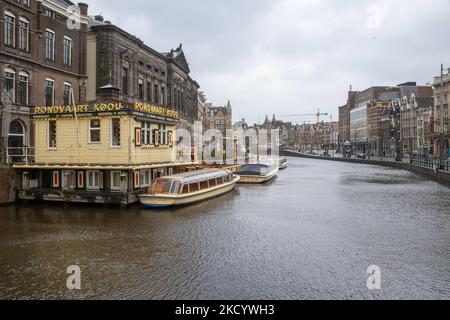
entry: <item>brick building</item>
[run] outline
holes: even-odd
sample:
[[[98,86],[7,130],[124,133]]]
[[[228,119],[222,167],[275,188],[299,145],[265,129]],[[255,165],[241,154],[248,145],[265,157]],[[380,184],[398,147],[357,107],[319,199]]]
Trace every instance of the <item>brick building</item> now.
[[[130,103],[139,102],[170,109],[179,113],[180,117],[179,127],[190,129],[192,124],[199,119],[201,112],[199,112],[198,83],[190,77],[190,69],[181,44],[178,48],[165,52],[159,52],[145,44],[142,40],[105,20],[102,16],[97,16],[90,23],[87,42],[88,58],[88,76],[87,101],[97,100],[97,93],[100,88],[107,86],[120,89],[120,100]]]
[[[72,92],[76,103],[85,101],[86,61],[86,52],[85,41],[88,19],[88,6],[81,3],[77,6],[67,0],[26,0],[22,1],[2,0],[0,6],[3,22],[0,26],[0,33],[2,37],[0,44],[0,70],[2,77],[0,84],[1,99],[0,110],[1,117],[0,126],[0,162],[13,162],[22,161],[26,152],[33,152],[23,147],[33,145],[33,124],[30,120],[30,106],[62,105],[72,103]]]

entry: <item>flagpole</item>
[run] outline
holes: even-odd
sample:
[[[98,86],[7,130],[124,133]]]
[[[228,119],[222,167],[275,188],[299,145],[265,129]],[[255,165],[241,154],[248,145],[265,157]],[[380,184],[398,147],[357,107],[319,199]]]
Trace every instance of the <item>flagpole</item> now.
[[[71,95],[73,107],[75,120],[77,128],[77,145],[80,146],[80,135],[78,119],[75,101],[74,97],[73,88],[71,88]]]

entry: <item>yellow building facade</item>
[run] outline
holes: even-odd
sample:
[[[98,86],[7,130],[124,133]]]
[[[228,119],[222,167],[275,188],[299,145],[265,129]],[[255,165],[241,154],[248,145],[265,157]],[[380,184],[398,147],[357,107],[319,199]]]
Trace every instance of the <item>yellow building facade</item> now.
[[[180,163],[176,161],[175,142],[175,132],[179,119],[177,112],[157,106],[140,102],[130,103],[115,101],[109,101],[72,106],[35,106],[31,116],[34,123],[35,150],[32,161],[15,165],[22,179],[19,197],[24,200],[44,200],[70,202],[86,202],[120,204],[125,205],[138,201],[138,195],[147,191],[152,181],[158,177],[195,168],[196,163]]]

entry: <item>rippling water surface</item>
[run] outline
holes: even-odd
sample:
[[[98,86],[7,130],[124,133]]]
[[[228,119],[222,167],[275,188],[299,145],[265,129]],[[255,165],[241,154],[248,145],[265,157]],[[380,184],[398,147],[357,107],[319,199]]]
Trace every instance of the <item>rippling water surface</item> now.
[[[408,172],[373,166],[298,159],[290,159],[290,167],[280,173],[279,178],[267,186],[240,186],[235,192],[201,204],[169,211],[149,210],[137,206],[122,209],[116,208],[35,204],[0,207],[0,298],[51,299],[287,299],[408,299],[450,299],[450,189]],[[80,265],[82,272],[82,290],[74,292],[66,290],[66,268],[71,265]],[[382,291],[368,291],[366,269],[371,265],[379,265],[382,273]]]

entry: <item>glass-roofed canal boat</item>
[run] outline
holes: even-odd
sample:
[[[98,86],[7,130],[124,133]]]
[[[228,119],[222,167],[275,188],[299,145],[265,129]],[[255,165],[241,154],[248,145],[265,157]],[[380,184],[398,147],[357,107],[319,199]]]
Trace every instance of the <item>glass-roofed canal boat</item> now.
[[[242,166],[236,173],[240,176],[239,183],[250,184],[262,184],[270,181],[275,178],[278,174],[279,169],[277,164],[270,165],[264,164],[247,164]]]
[[[277,160],[279,170],[283,170],[287,168],[288,166],[288,162],[287,158],[279,158],[278,161]]]
[[[150,187],[147,194],[140,195],[140,200],[143,205],[147,207],[159,208],[191,204],[220,196],[233,190],[240,177],[229,170],[225,169],[206,169],[173,175],[159,178],[154,181]]]

